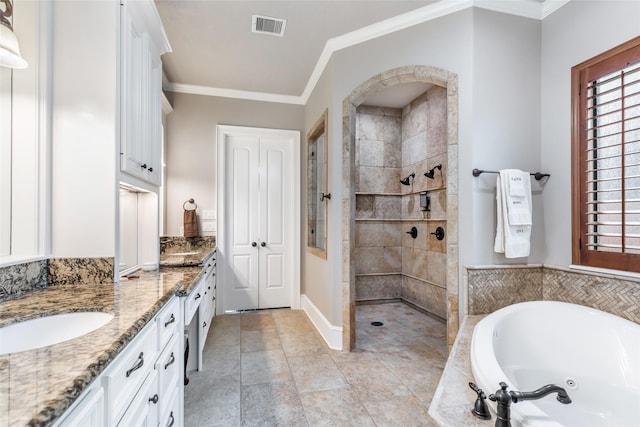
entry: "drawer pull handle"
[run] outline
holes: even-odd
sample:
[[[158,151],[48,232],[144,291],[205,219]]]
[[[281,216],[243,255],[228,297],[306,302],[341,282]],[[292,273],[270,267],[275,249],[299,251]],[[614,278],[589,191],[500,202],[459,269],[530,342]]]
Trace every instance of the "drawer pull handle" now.
[[[203,328],[207,326],[207,324],[205,320],[203,323]]]
[[[170,324],[175,322],[176,319],[175,318],[174,314],[172,313],[169,320],[166,322],[165,322],[164,326],[166,327]]]
[[[169,366],[175,362],[175,357],[173,351],[170,356],[170,358],[168,362],[164,365],[164,366],[165,371],[168,367]]]
[[[151,398],[149,398],[149,402],[151,402],[155,404],[157,404],[159,400],[159,398],[158,394],[156,394]]]
[[[193,299],[195,300],[199,299],[201,297],[200,293],[197,293],[195,298]]]
[[[126,371],[126,377],[128,377],[135,371],[142,367],[144,363],[143,352],[141,352],[138,357],[138,361],[137,362],[133,367]]]
[[[175,422],[175,418],[173,414],[173,411],[171,411],[169,418],[169,422],[167,426],[167,427],[171,427],[173,426]]]

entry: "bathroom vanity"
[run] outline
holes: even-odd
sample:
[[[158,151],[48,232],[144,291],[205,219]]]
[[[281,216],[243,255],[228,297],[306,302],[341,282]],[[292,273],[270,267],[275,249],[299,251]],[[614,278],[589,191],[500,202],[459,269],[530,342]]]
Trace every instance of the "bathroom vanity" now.
[[[0,425],[111,426],[124,425],[182,425],[184,393],[184,329],[192,324],[196,327],[191,346],[195,368],[201,365],[201,352],[215,308],[215,248],[208,248],[199,254],[199,265],[173,266],[150,272],[139,271],[117,284],[83,284],[51,286],[0,303],[0,327],[26,320],[63,313],[84,312],[104,312],[113,315],[113,319],[100,328],[73,339],[45,347],[0,356]]]

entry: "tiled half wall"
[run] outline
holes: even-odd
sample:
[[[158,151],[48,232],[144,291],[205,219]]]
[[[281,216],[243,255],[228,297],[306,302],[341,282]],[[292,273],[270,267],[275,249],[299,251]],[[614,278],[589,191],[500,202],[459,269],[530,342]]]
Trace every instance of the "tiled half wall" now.
[[[572,270],[560,267],[536,265],[528,266],[496,266],[466,267],[465,279],[468,291],[468,311],[470,315],[487,314],[511,304],[535,300],[547,300],[568,302],[591,307],[610,313],[640,324],[640,279],[634,279],[617,276]]]
[[[438,227],[446,228],[447,114],[447,91],[443,87],[433,86],[402,109],[365,106],[358,107],[356,116],[355,175],[356,208],[355,219],[355,285],[356,301],[395,299],[401,298],[442,318],[446,318],[446,239],[438,240],[431,233]],[[431,201],[430,211],[423,214],[420,208],[420,194],[427,190]],[[434,179],[427,178],[423,174],[438,164],[443,168],[435,171]],[[400,179],[415,173],[408,186],[400,184]],[[413,227],[419,232],[415,240],[407,233]]]

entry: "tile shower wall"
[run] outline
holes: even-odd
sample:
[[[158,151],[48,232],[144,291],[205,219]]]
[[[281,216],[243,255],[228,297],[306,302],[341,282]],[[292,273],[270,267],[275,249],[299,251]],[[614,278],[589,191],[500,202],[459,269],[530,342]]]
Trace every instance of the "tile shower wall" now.
[[[401,298],[439,316],[446,318],[446,238],[440,242],[431,233],[439,226],[446,230],[446,193],[445,182],[447,162],[446,89],[435,86],[401,109],[362,106],[358,108],[356,131],[356,239],[355,243],[356,301]],[[424,213],[420,210],[420,194],[428,190],[431,201],[431,211]],[[435,179],[425,178],[424,173],[440,163],[443,170],[435,170]],[[399,180],[415,172],[415,177],[409,186],[401,185]],[[407,233],[413,226],[419,231],[415,240]]]
[[[581,272],[561,267],[535,265],[531,266],[501,266],[467,267],[465,278],[468,288],[468,314],[487,314],[513,303],[536,300],[547,300],[568,302],[587,306],[611,313],[640,324],[640,280],[602,274]]]
[[[396,299],[400,297],[402,278],[402,234],[401,213],[402,203],[400,194],[401,150],[401,109],[363,106],[358,109],[356,128],[356,177],[355,181],[356,199],[355,262],[356,284],[356,300]]]

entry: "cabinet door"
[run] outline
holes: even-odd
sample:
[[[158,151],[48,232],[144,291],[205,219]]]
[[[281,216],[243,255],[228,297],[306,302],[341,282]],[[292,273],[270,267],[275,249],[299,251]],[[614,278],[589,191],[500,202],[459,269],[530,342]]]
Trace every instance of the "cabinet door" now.
[[[158,388],[157,373],[153,369],[142,386],[129,407],[117,425],[120,427],[157,427],[158,423],[158,405],[160,405],[160,398],[158,394]]]
[[[144,178],[146,166],[144,161],[142,140],[143,136],[142,119],[142,107],[143,103],[142,94],[144,54],[145,46],[145,36],[143,30],[134,17],[128,10],[126,2],[121,7],[121,24],[122,28],[121,43],[121,84],[122,88],[121,107],[121,170],[139,178]]]
[[[121,112],[121,171],[156,185],[161,184],[161,149],[162,145],[161,118],[162,65],[159,52],[150,39],[148,29],[144,27],[144,21],[134,4],[124,2],[121,8],[121,75],[122,81]]]
[[[106,425],[104,399],[104,392],[102,387],[96,387],[89,391],[87,395],[82,400],[58,425],[60,427],[101,427]]]

